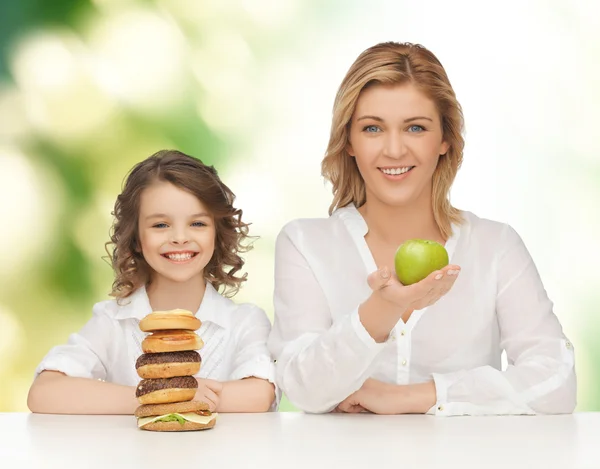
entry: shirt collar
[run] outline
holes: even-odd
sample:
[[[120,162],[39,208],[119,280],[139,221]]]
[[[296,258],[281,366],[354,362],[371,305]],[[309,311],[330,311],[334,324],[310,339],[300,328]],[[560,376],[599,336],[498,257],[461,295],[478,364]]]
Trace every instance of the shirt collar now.
[[[332,216],[336,216],[341,219],[349,231],[357,246],[365,264],[370,273],[376,269],[376,264],[368,247],[364,238],[368,232],[368,225],[361,214],[356,207],[354,203],[351,203],[346,206],[335,210]],[[451,223],[451,227],[452,233],[449,239],[446,241],[445,246],[449,256],[450,262],[452,262],[453,255],[461,232],[461,224]],[[466,223],[466,218],[463,212],[463,217]]]
[[[344,223],[352,234],[363,237],[368,233],[368,225],[354,204],[355,203],[350,203],[349,205],[336,209],[333,215],[339,217]]]
[[[207,282],[204,296],[200,306],[195,316],[203,322],[211,322],[223,327],[227,327],[226,314],[227,305],[232,301],[221,296],[209,282]],[[145,286],[141,286],[131,296],[123,300],[119,306],[119,310],[116,316],[117,319],[125,319],[134,318],[140,320],[152,312]]]

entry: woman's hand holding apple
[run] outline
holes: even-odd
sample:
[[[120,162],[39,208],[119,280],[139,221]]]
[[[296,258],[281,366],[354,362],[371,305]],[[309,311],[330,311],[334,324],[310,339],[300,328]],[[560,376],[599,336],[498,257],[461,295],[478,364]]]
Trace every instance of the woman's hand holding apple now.
[[[448,256],[444,247],[437,243],[424,240],[411,240],[399,247],[396,254],[395,263],[396,270],[401,272],[400,277],[410,279],[416,283],[403,285],[395,274],[388,268],[384,266],[369,275],[367,280],[372,292],[371,296],[359,307],[359,317],[364,327],[377,342],[381,342],[385,340],[396,323],[401,319],[406,322],[414,310],[422,309],[435,303],[449,291],[458,277],[460,270],[458,265],[448,264]],[[406,243],[413,243],[408,250]]]

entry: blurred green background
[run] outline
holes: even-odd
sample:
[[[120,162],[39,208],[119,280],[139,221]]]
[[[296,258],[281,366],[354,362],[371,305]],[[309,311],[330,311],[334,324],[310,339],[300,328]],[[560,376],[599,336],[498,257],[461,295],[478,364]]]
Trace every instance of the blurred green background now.
[[[62,343],[90,317],[92,304],[107,297],[113,276],[103,258],[114,200],[129,167],[161,148],[176,148],[215,165],[233,192],[259,240],[246,258],[250,279],[236,299],[260,304],[272,318],[273,258],[274,239],[285,222],[298,217],[325,216],[331,194],[320,178],[320,161],[326,146],[333,98],[345,71],[360,52],[376,42],[388,40],[419,42],[433,50],[445,66],[465,111],[468,132],[465,162],[451,195],[456,206],[511,224],[519,231],[533,255],[566,332],[576,346],[580,410],[600,410],[600,357],[598,307],[600,166],[597,134],[600,72],[600,34],[593,23],[600,15],[596,2],[514,1],[484,11],[484,2],[434,1],[426,8],[408,1],[228,0],[56,0],[3,0],[0,6],[0,215],[3,222],[0,284],[0,383],[0,411],[26,411],[26,395],[36,365],[53,344]],[[281,410],[294,410],[284,398]]]

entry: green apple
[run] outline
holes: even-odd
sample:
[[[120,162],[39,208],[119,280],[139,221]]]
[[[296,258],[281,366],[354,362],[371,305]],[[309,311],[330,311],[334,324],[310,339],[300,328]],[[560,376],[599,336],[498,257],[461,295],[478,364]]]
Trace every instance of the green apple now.
[[[435,271],[447,266],[449,262],[449,256],[444,246],[434,241],[421,239],[411,239],[400,245],[395,254],[395,269],[397,277],[403,285],[410,285],[419,282]]]

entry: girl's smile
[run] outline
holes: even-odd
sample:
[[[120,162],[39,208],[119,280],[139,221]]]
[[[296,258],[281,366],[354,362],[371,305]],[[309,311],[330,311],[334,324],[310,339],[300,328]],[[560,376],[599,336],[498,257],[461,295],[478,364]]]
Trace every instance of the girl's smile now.
[[[193,258],[197,256],[198,252],[190,251],[173,251],[169,252],[160,254],[169,261],[176,264],[183,264],[191,262]]]

